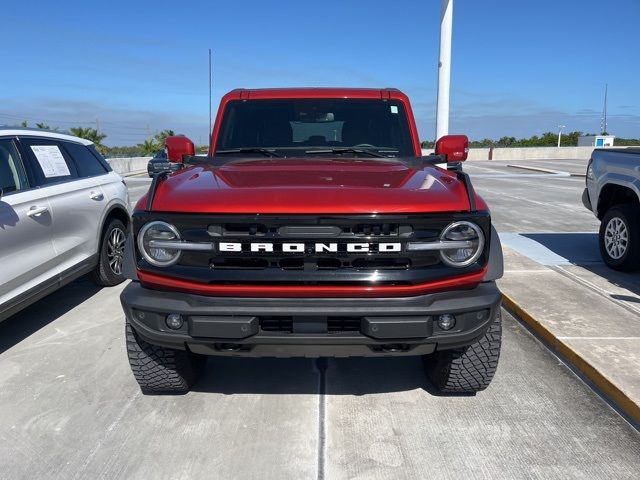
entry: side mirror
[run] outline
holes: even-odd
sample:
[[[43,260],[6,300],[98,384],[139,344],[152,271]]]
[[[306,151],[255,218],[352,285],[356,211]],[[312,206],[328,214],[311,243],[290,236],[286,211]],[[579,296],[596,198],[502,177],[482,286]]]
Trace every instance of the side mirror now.
[[[435,155],[441,155],[446,159],[447,163],[454,163],[466,160],[468,156],[469,146],[468,136],[464,135],[446,135],[437,140],[435,150]]]
[[[167,153],[167,157],[170,162],[182,163],[184,155],[191,156],[195,155],[195,150],[194,143],[188,138],[181,135],[176,136],[170,136],[165,139],[165,146]]]

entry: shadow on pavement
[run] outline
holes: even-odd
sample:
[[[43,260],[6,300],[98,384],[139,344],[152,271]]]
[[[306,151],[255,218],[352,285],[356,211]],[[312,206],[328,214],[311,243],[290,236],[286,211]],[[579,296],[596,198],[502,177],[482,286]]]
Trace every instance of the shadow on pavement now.
[[[51,294],[41,299],[25,309],[8,318],[0,323],[0,354],[20,342],[94,295],[101,289],[88,279],[80,278]]]
[[[579,266],[607,280],[613,285],[628,290],[640,296],[640,274],[619,272],[606,266],[602,260],[600,253],[597,233],[536,233],[522,235],[535,241],[560,256],[564,258],[574,265]],[[610,295],[614,298],[625,301],[639,301],[633,297],[623,298],[628,296],[620,295]]]
[[[319,359],[293,358],[286,359],[268,358],[210,357],[203,377],[193,389],[195,391],[229,394],[318,394],[320,385]],[[325,371],[326,387],[326,395],[358,395],[406,391],[418,389],[423,389],[435,395],[436,393],[426,380],[420,357],[401,357],[321,359],[327,367]]]
[[[523,233],[522,236],[535,241],[573,264],[581,266],[596,263],[602,263],[602,259],[599,252],[598,237],[598,233]]]

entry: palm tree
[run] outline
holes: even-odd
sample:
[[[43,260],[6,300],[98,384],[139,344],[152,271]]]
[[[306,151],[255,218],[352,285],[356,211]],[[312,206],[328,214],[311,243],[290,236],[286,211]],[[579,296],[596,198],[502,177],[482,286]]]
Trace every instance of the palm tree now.
[[[36,122],[36,127],[39,129],[54,131],[58,131],[58,127],[50,127],[47,123],[41,122],[37,123]],[[26,124],[26,121],[22,123]]]
[[[163,130],[156,134],[153,137],[158,147],[157,149],[164,148],[165,141],[168,136],[174,136],[175,132],[174,131],[170,129],[165,129],[167,130]]]
[[[156,151],[160,149],[160,148],[153,138],[150,138],[145,140],[142,144],[138,144],[139,149],[141,150],[144,155],[153,155]]]
[[[73,127],[69,129],[71,134],[81,138],[86,139],[94,143],[97,149],[101,152],[107,148],[101,143],[107,136],[106,134],[98,132],[98,130],[91,128]]]

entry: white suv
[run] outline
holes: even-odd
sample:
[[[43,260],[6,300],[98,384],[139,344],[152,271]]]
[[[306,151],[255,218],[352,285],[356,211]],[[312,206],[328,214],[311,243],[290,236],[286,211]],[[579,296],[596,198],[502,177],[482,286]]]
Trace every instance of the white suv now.
[[[0,321],[81,275],[90,273],[95,282],[103,286],[111,286],[123,282],[122,268],[123,252],[130,217],[128,190],[121,177],[112,170],[90,141],[64,134],[30,129],[0,128]]]

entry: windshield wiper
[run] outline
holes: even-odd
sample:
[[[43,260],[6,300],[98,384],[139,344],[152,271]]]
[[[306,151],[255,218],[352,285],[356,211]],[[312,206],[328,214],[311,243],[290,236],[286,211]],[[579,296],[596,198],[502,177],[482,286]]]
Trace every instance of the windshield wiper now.
[[[216,155],[221,154],[226,154],[249,153],[259,153],[269,157],[281,157],[281,156],[265,148],[252,147],[250,148],[242,148],[222,150],[217,150],[215,153]]]
[[[306,150],[305,154],[317,153],[320,154],[337,153],[339,154],[344,153],[348,153],[361,154],[368,155],[372,157],[387,158],[385,156],[373,151],[369,150],[353,148],[343,147],[338,148],[320,149],[314,149]]]

